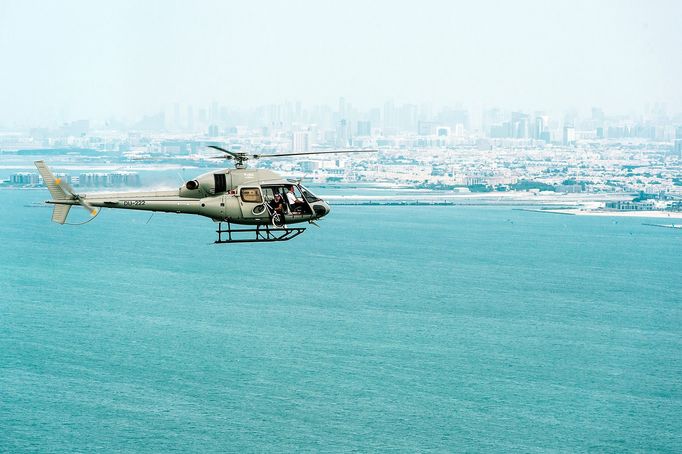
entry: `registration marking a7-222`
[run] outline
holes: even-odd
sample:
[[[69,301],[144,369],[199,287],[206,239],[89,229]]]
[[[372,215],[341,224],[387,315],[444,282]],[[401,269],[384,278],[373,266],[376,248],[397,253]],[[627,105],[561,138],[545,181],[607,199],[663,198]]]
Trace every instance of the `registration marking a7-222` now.
[[[145,205],[146,200],[124,200],[123,202],[123,206],[140,206]]]

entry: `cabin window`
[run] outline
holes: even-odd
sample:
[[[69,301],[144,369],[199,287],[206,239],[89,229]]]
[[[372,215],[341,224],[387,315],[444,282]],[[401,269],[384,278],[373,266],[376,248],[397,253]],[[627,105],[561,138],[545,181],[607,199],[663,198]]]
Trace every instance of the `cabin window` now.
[[[274,199],[274,191],[272,187],[262,187],[263,195],[266,201],[270,201],[270,200]]]
[[[260,189],[256,188],[242,188],[240,193],[241,197],[244,202],[255,203],[262,203],[262,199]]]
[[[270,200],[274,199],[275,194],[278,194],[285,198],[286,196],[287,188],[284,186],[262,186],[263,195],[266,201],[270,201]]]

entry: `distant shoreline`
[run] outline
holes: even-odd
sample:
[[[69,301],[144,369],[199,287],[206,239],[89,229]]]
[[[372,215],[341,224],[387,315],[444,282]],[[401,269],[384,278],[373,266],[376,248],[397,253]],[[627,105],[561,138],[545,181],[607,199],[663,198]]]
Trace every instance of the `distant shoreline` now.
[[[631,195],[622,193],[571,193],[561,194],[545,192],[525,192],[521,191],[473,193],[455,193],[448,191],[425,191],[418,194],[381,194],[361,195],[352,193],[353,189],[347,189],[351,193],[347,195],[318,193],[318,196],[334,206],[534,206],[550,208],[556,210],[576,210],[580,207],[607,202],[627,199]],[[47,193],[47,189],[42,187],[5,187],[0,190],[29,191],[43,191]],[[87,192],[109,192],[114,188],[83,188]],[[121,192],[138,190],[131,187],[116,188]]]
[[[536,212],[563,215],[586,216],[609,217],[649,218],[666,219],[682,219],[682,212],[657,210],[627,211],[603,210],[591,210],[572,208],[567,208],[563,209],[527,209],[522,211]]]

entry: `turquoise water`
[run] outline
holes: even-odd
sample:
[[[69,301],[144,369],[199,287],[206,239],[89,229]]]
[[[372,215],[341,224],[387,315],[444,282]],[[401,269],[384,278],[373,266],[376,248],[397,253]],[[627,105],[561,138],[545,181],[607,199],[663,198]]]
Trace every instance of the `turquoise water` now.
[[[48,197],[43,191],[0,191],[0,452],[151,452],[415,450],[460,451],[644,451],[679,452],[682,445],[682,236],[679,231],[642,226],[642,220],[575,217],[532,213],[492,207],[335,207],[322,224],[289,243],[213,246],[214,226],[209,220],[179,215],[157,215],[148,223],[146,213],[105,210],[94,222],[77,228],[50,223],[50,209],[23,207]]]

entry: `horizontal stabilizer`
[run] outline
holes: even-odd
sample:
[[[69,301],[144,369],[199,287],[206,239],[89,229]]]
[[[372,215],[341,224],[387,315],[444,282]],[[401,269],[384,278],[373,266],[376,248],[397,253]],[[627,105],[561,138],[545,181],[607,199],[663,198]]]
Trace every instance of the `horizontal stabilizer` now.
[[[52,221],[60,224],[64,224],[68,215],[71,205],[62,205],[58,204],[54,206],[52,217]]]

